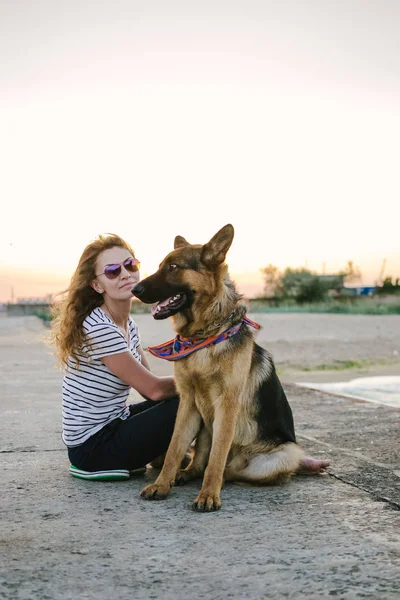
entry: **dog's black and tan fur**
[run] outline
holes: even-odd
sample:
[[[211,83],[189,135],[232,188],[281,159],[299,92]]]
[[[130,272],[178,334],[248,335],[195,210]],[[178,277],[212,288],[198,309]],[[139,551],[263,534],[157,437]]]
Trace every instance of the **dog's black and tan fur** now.
[[[147,499],[162,499],[168,495],[172,484],[203,477],[202,489],[192,505],[195,510],[213,511],[221,508],[220,491],[224,480],[246,481],[261,484],[275,484],[287,481],[299,468],[305,452],[296,444],[292,413],[270,355],[254,341],[252,328],[243,324],[237,334],[221,343],[204,348],[173,363],[177,388],[181,399],[173,435],[162,470],[155,482],[143,489],[142,496]],[[133,289],[133,293],[145,303],[160,303],[152,310],[155,319],[172,318],[175,330],[182,337],[203,338],[214,335],[241,321],[247,310],[229,277],[225,257],[233,239],[234,231],[232,225],[225,225],[206,245],[192,245],[179,235],[175,239],[174,250],[163,260],[157,272],[143,280]],[[184,471],[179,471],[179,466],[187,448],[197,436],[196,451],[191,464]]]

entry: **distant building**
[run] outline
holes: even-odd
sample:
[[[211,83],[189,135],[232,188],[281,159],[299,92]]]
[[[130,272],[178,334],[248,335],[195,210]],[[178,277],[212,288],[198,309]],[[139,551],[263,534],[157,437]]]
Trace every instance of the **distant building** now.
[[[358,287],[348,287],[344,288],[345,292],[351,295],[371,296],[372,295],[376,292],[376,287],[374,286],[362,286]]]
[[[26,304],[33,305],[41,305],[50,304],[52,301],[52,297],[51,293],[41,297],[33,297],[17,298],[16,303],[19,304],[28,305]]]
[[[344,279],[345,275],[341,274],[324,274],[322,275],[318,275],[318,278],[325,284],[327,288],[334,289],[338,290],[344,287]]]
[[[327,290],[328,296],[333,297],[341,295],[342,291],[344,288],[344,275],[340,274],[326,274],[328,275],[322,274],[324,275],[318,275],[319,280],[323,285],[325,290]]]
[[[48,314],[50,310],[50,306],[49,303],[32,302],[28,303],[19,302],[14,304],[10,303],[7,306],[7,314],[10,316],[36,315],[40,313],[44,313]]]

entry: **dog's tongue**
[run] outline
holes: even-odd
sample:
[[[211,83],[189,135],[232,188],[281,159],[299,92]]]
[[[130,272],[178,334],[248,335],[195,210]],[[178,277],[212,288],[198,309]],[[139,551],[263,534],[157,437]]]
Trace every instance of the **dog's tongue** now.
[[[151,314],[153,315],[161,309],[169,304],[171,300],[171,298],[167,298],[166,300],[159,302],[153,306],[152,305]]]

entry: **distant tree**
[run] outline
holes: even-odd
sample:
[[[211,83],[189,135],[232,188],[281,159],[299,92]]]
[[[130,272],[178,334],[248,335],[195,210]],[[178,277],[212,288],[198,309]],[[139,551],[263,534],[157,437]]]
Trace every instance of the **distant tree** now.
[[[383,281],[382,286],[382,288],[386,289],[390,289],[394,287],[394,285],[392,281],[392,277],[391,276],[387,276]]]
[[[328,276],[322,276],[305,268],[301,268],[295,269],[287,267],[282,274],[277,267],[271,264],[261,269],[264,280],[264,288],[266,296],[272,296],[276,298],[287,299],[291,299],[301,303],[322,301],[327,297],[328,291],[333,290],[340,292],[343,286],[343,278],[349,278],[353,280],[360,279],[361,275],[359,268],[354,266],[353,261],[348,261],[345,269],[336,275]]]
[[[390,276],[386,276],[381,285],[376,288],[376,293],[381,295],[390,294],[400,294],[400,282],[399,277],[395,279]],[[393,284],[393,278],[394,282]]]
[[[283,297],[292,298],[300,303],[322,301],[326,296],[330,285],[316,274],[305,268],[297,269],[286,268],[280,280],[279,287]]]
[[[270,264],[260,270],[263,274],[264,284],[264,292],[266,296],[272,297],[277,295],[280,279],[280,273],[278,268],[270,263]]]
[[[344,269],[339,273],[344,276],[344,280],[346,284],[357,282],[355,281],[362,282],[362,277],[361,272],[358,266],[355,266],[353,261],[349,260],[346,265]]]

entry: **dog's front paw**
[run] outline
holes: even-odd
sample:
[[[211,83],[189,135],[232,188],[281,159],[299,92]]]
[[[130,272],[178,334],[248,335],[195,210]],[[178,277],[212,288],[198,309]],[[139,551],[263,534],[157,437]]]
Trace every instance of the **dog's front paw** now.
[[[218,492],[201,491],[194,501],[192,505],[192,510],[200,512],[211,512],[219,510],[221,507],[221,502],[219,494]]]
[[[163,500],[169,495],[170,491],[170,486],[155,483],[147,486],[141,491],[141,497],[147,500]]]

